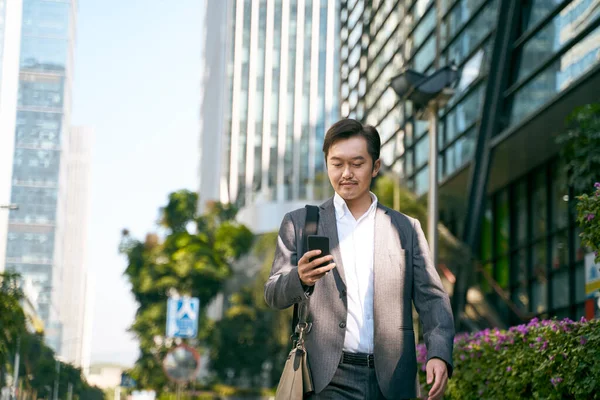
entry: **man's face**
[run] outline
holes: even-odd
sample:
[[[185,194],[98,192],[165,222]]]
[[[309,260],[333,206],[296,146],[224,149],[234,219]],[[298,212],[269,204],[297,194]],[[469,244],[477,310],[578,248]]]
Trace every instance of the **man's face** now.
[[[349,138],[336,141],[329,149],[327,157],[327,169],[329,179],[334,189],[344,200],[349,201],[358,199],[365,195],[369,192],[371,181],[378,173],[380,166],[380,160],[377,160],[374,165],[372,158],[368,152],[366,139],[360,136],[356,136]]]

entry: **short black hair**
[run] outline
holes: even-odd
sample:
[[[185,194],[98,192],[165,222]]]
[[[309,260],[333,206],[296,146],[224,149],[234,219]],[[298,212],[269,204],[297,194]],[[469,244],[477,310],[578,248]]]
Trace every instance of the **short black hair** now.
[[[324,139],[323,148],[325,159],[327,159],[329,148],[336,142],[343,139],[347,139],[355,136],[359,136],[365,138],[367,145],[367,149],[369,154],[372,158],[373,163],[379,159],[381,144],[380,136],[376,128],[370,125],[364,125],[356,120],[347,118],[339,121],[332,125],[327,132]]]

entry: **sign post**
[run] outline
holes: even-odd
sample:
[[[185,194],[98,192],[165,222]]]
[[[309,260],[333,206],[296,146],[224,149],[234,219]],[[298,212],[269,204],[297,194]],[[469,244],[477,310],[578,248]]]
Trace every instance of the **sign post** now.
[[[197,351],[191,347],[186,345],[180,345],[168,352],[163,362],[163,368],[168,378],[179,385],[186,383],[194,379],[198,372],[200,365],[200,357]]]
[[[595,255],[592,251],[585,256],[585,292],[586,296],[585,311],[585,316],[587,320],[595,318],[596,314],[596,309],[595,298],[597,298],[598,303],[598,307],[600,307],[600,264],[595,263]]]
[[[167,311],[166,334],[167,338],[195,339],[198,334],[198,325],[200,306],[199,298],[183,297],[169,297],[167,305]],[[163,361],[163,368],[168,378],[172,381],[176,383],[177,396],[177,400],[181,399],[182,389],[182,385],[196,378],[200,365],[200,357],[197,351],[188,345],[182,344],[169,351]]]
[[[198,333],[198,323],[200,303],[198,298],[182,297],[171,297],[168,299],[167,310],[167,317],[166,336],[172,338],[192,339],[196,337]]]
[[[600,290],[600,264],[595,263],[595,253],[588,253],[585,257],[585,291],[588,298],[594,297],[594,293]]]

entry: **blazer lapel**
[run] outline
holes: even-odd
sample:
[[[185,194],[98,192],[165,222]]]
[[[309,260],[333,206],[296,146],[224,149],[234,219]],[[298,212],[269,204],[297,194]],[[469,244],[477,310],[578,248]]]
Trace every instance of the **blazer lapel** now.
[[[344,271],[339,243],[337,228],[337,222],[335,212],[335,207],[333,202],[333,198],[331,198],[322,205],[320,206],[319,231],[324,233],[322,235],[329,237],[330,243],[330,250],[335,262],[338,273],[344,285],[346,285]]]
[[[375,289],[382,284],[385,284],[385,271],[382,269],[389,264],[388,253],[389,255],[389,238],[391,237],[392,227],[391,217],[387,214],[387,210],[382,207],[379,204],[376,210],[374,236],[374,265],[374,285]],[[381,283],[377,281],[381,279]]]

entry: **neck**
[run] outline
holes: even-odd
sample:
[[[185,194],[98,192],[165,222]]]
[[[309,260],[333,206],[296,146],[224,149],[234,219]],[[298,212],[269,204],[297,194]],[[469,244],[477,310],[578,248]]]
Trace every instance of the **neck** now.
[[[367,212],[367,211],[371,205],[373,200],[368,190],[365,194],[355,199],[349,200],[344,199],[348,208],[354,217],[356,219],[360,218],[363,214]]]

